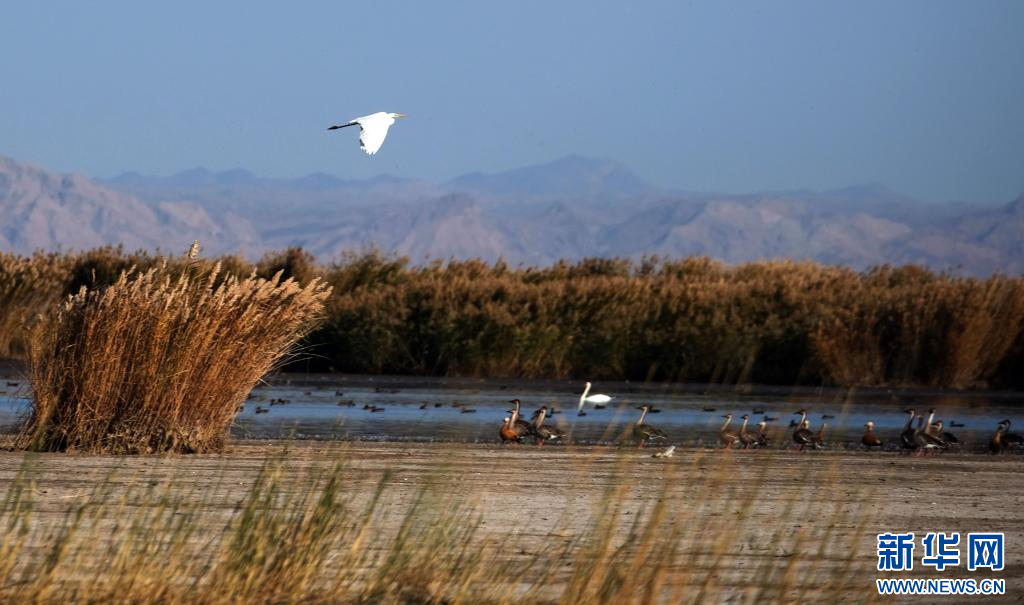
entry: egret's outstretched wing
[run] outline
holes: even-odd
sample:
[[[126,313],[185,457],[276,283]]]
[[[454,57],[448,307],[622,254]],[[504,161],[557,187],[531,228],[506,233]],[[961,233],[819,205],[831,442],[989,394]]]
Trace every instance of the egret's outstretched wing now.
[[[386,137],[389,127],[394,123],[394,119],[390,116],[382,112],[383,113],[375,114],[357,120],[361,128],[360,139],[360,146],[363,151],[370,155],[375,154],[381,147]]]
[[[332,126],[327,130],[334,130],[355,125],[360,125],[360,148],[369,155],[375,154],[383,144],[390,126],[395,123],[395,117],[405,117],[404,114],[379,112],[355,119],[345,124]]]

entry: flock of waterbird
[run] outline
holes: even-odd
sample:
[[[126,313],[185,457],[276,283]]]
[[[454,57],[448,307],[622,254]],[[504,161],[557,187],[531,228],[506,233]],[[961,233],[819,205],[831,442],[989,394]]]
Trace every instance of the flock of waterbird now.
[[[936,409],[929,409],[926,416],[913,409],[906,409],[907,421],[899,435],[885,440],[876,433],[873,420],[866,423],[861,443],[866,450],[885,449],[887,445],[914,455],[960,449],[961,440],[947,429],[942,420],[935,420]],[[544,405],[534,411],[529,420],[522,418],[520,399],[513,399],[499,430],[500,440],[506,444],[523,443],[530,438],[537,446],[549,441],[565,440],[567,433],[556,425],[546,422],[560,410]],[[733,414],[725,414],[717,433],[717,441],[725,449],[753,449],[769,447],[768,423],[779,418],[766,416],[752,425],[750,414],[741,415],[734,431]],[[799,451],[827,448],[825,436],[828,425],[825,421],[835,416],[822,413],[822,424],[813,432],[805,408],[792,413],[801,417],[790,422],[792,447]],[[650,443],[668,445],[668,434],[646,422],[648,414],[661,412],[652,405],[645,404],[637,407],[641,415],[625,430],[623,442],[636,443],[641,448]],[[1024,451],[1024,437],[1011,431],[1011,419],[1000,420],[988,444],[988,450],[994,454],[1015,450]],[[615,398],[604,394],[590,394],[592,383],[586,382],[577,407],[577,415],[586,417],[588,404],[595,410],[604,409]],[[460,401],[450,404],[462,413],[473,413],[477,410]],[[653,457],[669,457],[677,446],[671,445]],[[384,412],[384,407],[367,404],[361,408],[369,412]],[[268,401],[271,406],[290,403],[289,399],[275,398]],[[338,406],[355,407],[355,401],[351,399],[338,400]],[[376,393],[396,393],[398,390],[376,387]],[[442,403],[423,403],[419,408],[442,407]],[[256,405],[255,414],[267,413],[269,409]],[[765,414],[765,409],[754,409],[753,414]],[[703,407],[704,412],[715,412],[715,408]],[[951,421],[950,428],[965,426]],[[340,390],[335,395],[344,395]]]

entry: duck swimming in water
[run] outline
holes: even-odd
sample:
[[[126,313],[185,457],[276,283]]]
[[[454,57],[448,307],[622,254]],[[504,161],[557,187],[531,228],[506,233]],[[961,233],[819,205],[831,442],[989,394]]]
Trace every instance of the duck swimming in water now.
[[[584,406],[587,403],[595,404],[595,409],[603,409],[613,398],[613,397],[603,394],[588,395],[592,385],[589,381],[585,383],[585,388],[579,399],[577,414],[580,416],[585,416]]]
[[[869,421],[865,425],[866,430],[861,440],[862,444],[870,450],[872,448],[881,448],[883,444],[882,440],[873,432],[874,425],[873,421]]]
[[[667,436],[663,431],[643,422],[651,407],[647,405],[637,407],[642,413],[632,429],[632,435],[633,439],[639,441],[639,447],[643,448],[647,441],[658,440],[666,440]]]

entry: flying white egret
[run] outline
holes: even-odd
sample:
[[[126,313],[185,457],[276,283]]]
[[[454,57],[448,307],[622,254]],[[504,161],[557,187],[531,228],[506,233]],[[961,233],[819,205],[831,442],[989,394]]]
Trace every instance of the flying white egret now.
[[[360,130],[360,148],[369,155],[375,154],[383,144],[390,126],[395,123],[396,118],[406,118],[406,115],[399,113],[379,112],[354,119],[345,124],[331,126],[327,130],[334,130],[359,124]]]
[[[586,403],[599,404],[606,404],[611,401],[612,397],[604,394],[596,394],[588,396],[591,386],[591,382],[585,382],[585,389],[581,395],[578,406],[578,415],[585,415],[583,408]]]

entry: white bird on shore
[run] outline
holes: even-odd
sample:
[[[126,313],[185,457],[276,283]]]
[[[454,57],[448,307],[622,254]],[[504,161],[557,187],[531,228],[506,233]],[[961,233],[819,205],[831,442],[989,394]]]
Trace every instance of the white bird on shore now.
[[[672,457],[677,446],[673,445],[668,447],[664,450],[656,453],[651,456],[654,458],[665,458]]]
[[[406,118],[406,115],[399,113],[378,112],[373,114],[357,118],[344,124],[331,126],[327,130],[334,130],[356,125],[360,126],[360,148],[369,155],[373,155],[381,148],[391,125],[395,124],[396,118]]]
[[[611,401],[613,397],[603,394],[588,395],[591,387],[591,382],[585,382],[585,389],[581,395],[578,406],[578,416],[586,415],[583,411],[584,405],[588,403],[603,405]]]

